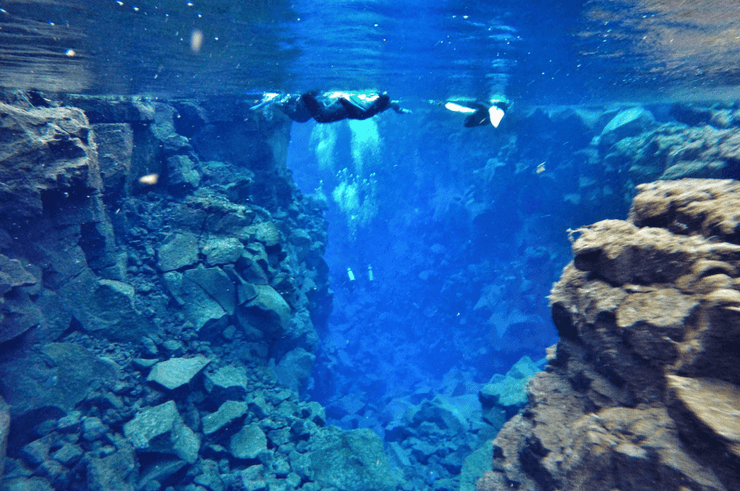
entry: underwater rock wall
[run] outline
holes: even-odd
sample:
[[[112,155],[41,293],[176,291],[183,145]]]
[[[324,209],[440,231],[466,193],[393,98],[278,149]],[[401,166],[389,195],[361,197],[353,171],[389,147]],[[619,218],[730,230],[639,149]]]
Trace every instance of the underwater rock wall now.
[[[493,443],[493,470],[477,483],[479,491],[512,489],[527,490],[586,489],[593,491],[619,489],[642,490],[740,490],[740,381],[737,370],[740,359],[740,297],[737,275],[740,267],[739,183],[731,180],[683,180],[639,185],[628,220],[605,220],[573,232],[579,236],[572,246],[574,257],[550,295],[552,314],[561,338],[545,372],[536,375],[529,386],[529,402],[524,411],[506,424]]]
[[[325,322],[332,305],[327,266],[322,257],[326,243],[325,202],[298,192],[284,163],[291,124],[287,119],[270,120],[248,113],[246,105],[230,100],[164,102],[148,99],[70,97],[54,102],[37,94],[8,92],[0,106],[0,183],[0,295],[0,448],[6,464],[1,489],[162,489],[173,484],[181,489],[317,489],[339,485],[345,489],[392,489],[398,478],[388,470],[380,439],[369,431],[346,432],[324,427],[325,413],[318,403],[299,403],[297,395],[310,376],[317,326]]]

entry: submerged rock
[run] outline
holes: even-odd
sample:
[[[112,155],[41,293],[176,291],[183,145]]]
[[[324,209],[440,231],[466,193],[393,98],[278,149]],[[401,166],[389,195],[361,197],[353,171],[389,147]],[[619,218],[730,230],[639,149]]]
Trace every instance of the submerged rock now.
[[[400,478],[389,469],[380,438],[368,429],[355,430],[346,432],[334,427],[327,427],[313,441],[307,454],[310,464],[309,473],[313,480],[325,487],[334,487],[351,491],[390,491],[396,489]]]
[[[137,451],[144,452],[153,452],[176,455],[184,461],[191,464],[196,461],[200,445],[200,441],[197,435],[190,428],[186,426],[181,418],[173,401],[169,401],[160,405],[140,411],[133,420],[124,425],[124,434],[129,440]]]
[[[244,427],[238,432],[231,437],[229,446],[231,454],[238,459],[255,459],[263,452],[267,451],[267,437],[257,424],[251,424]]]
[[[97,380],[103,383],[112,383],[119,378],[120,368],[114,362],[99,357],[89,350],[79,345],[70,343],[50,343],[43,346],[38,353],[29,353],[20,359],[7,362],[0,367],[0,376],[4,387],[13,388],[6,391],[6,400],[14,417],[43,408],[54,408],[63,413],[70,411],[90,393],[90,380]]]
[[[740,435],[737,430],[740,411],[740,378],[736,369],[740,359],[736,346],[740,338],[740,295],[735,288],[740,260],[740,235],[735,232],[738,183],[730,181],[683,180],[638,186],[629,221],[604,221],[584,229],[573,245],[574,259],[551,292],[552,317],[562,337],[546,373],[535,375],[529,387],[529,401],[524,412],[507,423],[494,441],[493,471],[479,482],[479,490],[525,489],[530,490],[574,489],[607,490],[620,488],[662,490],[732,490],[740,488]]]
[[[175,358],[158,363],[154,366],[147,377],[147,381],[152,381],[168,389],[173,390],[191,382],[196,375],[211,361],[203,356],[199,356],[194,358]]]

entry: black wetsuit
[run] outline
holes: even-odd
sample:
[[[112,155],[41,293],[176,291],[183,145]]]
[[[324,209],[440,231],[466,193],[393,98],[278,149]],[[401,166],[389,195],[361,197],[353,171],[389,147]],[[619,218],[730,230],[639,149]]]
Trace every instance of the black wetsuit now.
[[[303,101],[301,96],[297,95],[291,95],[288,99],[283,101],[280,105],[280,110],[288,116],[292,121],[303,123],[309,121],[313,116]]]
[[[302,102],[303,102],[314,119],[315,120],[320,123],[327,123],[339,121],[348,118],[349,114],[343,105],[339,102],[341,99],[333,101],[330,105],[325,105],[318,100],[315,94],[311,93],[305,93],[300,98]]]
[[[350,100],[343,98],[339,98],[333,101],[329,104],[324,104],[319,101],[315,93],[307,93],[299,97],[315,120],[320,123],[329,123],[347,119],[363,120],[368,119],[385,110],[391,108],[400,113],[406,112],[399,107],[397,103],[391,101],[390,97],[386,94],[382,94],[373,100],[369,105],[365,105],[354,97]]]
[[[348,119],[365,120],[387,109],[391,106],[391,102],[390,97],[386,94],[381,94],[368,106],[364,107],[349,100],[342,98],[339,99],[340,104],[344,107],[348,114]]]

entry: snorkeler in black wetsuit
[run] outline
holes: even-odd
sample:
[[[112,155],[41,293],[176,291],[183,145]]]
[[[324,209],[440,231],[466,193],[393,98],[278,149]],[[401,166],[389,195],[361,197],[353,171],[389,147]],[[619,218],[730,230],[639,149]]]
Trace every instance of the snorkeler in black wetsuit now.
[[[282,100],[279,109],[292,120],[301,123],[306,122],[313,117],[300,95],[293,94],[288,96]]]
[[[279,110],[296,122],[305,122],[312,118],[319,123],[329,123],[347,119],[365,120],[389,108],[401,114],[412,112],[399,107],[398,101],[392,101],[386,93],[373,95],[340,93],[335,95],[324,96],[320,98],[316,92],[310,92],[301,95],[289,94],[281,97],[275,93],[264,94],[262,102],[250,108],[254,110],[277,106]]]
[[[316,93],[311,92],[302,95],[301,99],[314,119],[320,123],[329,123],[347,119],[363,120],[368,119],[390,108],[400,114],[410,112],[401,108],[397,102],[391,100],[387,94],[381,94],[370,97],[363,97],[356,95],[342,96],[324,101],[319,100]]]

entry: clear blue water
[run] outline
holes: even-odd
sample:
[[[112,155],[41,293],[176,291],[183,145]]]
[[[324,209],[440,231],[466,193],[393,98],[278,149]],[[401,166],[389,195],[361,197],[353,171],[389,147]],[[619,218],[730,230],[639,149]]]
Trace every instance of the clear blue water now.
[[[388,1],[148,0],[0,2],[0,86],[58,92],[162,97],[223,96],[259,100],[264,91],[298,93],[310,90],[385,90],[413,114],[398,115],[389,111],[367,122],[311,123],[293,124],[287,161],[301,190],[326,196],[330,239],[327,255],[335,297],[332,317],[322,329],[309,396],[327,406],[329,421],[350,428],[366,426],[380,432],[398,412],[384,410],[393,400],[420,394],[471,395],[495,373],[504,373],[524,354],[536,360],[557,340],[545,296],[571,256],[565,230],[606,217],[624,218],[626,202],[618,199],[597,207],[566,207],[563,195],[579,192],[579,184],[567,180],[578,165],[570,151],[589,145],[563,127],[554,132],[562,139],[542,142],[536,124],[522,125],[527,131],[514,137],[532,143],[530,153],[521,149],[522,171],[487,165],[513,136],[505,131],[463,129],[460,118],[441,109],[440,102],[453,97],[485,98],[504,93],[514,104],[510,120],[535,106],[598,105],[639,101],[648,104],[696,100],[734,100],[740,98],[740,9],[733,1],[603,0],[406,1],[401,3]],[[577,168],[583,180],[601,180],[600,169]],[[546,175],[535,172],[540,148],[548,157]],[[363,408],[348,419],[346,406]],[[349,282],[348,267],[357,279]]]
[[[522,177],[517,189],[495,190],[483,214],[465,207],[487,197],[469,195],[477,180],[475,173],[503,142],[484,132],[461,132],[460,120],[439,109],[439,102],[452,97],[484,98],[503,93],[520,109],[538,105],[735,99],[738,95],[737,61],[740,57],[740,10],[730,0],[680,3],[661,0],[523,1],[361,1],[103,0],[96,2],[65,0],[54,2],[3,2],[0,14],[0,85],[63,92],[171,97],[218,95],[258,99],[264,91],[299,92],[310,90],[386,90],[414,114],[388,115],[366,122],[294,125],[288,163],[304,193],[320,189],[327,195],[330,242],[328,255],[335,292],[335,311],[321,351],[312,395],[325,403],[349,392],[348,380],[358,380],[365,400],[411,390],[426,379],[433,387],[452,368],[473,370],[478,381],[505,370],[526,350],[522,340],[530,337],[533,358],[555,339],[544,297],[569,254],[562,230],[612,213],[618,217],[619,206],[596,213],[547,220],[547,199],[521,199],[526,192],[539,193],[537,176]],[[454,297],[479,294],[485,274],[470,270],[470,278],[456,276],[465,264],[491,268],[488,276],[509,277],[524,266],[525,250],[545,246],[563,253],[549,259],[525,298],[511,280],[501,280],[495,296],[510,301],[495,314],[521,331],[520,340],[495,338],[481,347],[480,331],[466,324],[474,320],[459,313],[468,306]],[[516,236],[526,225],[511,210],[548,223],[539,243],[524,243]],[[341,207],[341,189],[359,194],[359,209]],[[346,270],[349,266],[357,276],[357,287],[349,289]],[[367,282],[368,266],[374,267],[375,283]],[[471,230],[465,227],[471,212],[477,217]],[[398,376],[398,366],[407,366],[408,376]],[[332,373],[339,360],[346,373]],[[461,291],[466,282],[476,286],[469,292]],[[525,136],[536,143],[537,132]]]
[[[156,94],[166,97],[202,94],[237,94],[265,90],[298,92],[315,89],[383,89],[407,100],[437,100],[452,96],[482,97],[500,91],[529,102],[581,104],[614,100],[656,100],[733,98],[737,93],[737,70],[740,41],[737,29],[740,11],[732,0],[685,2],[658,0],[545,1],[541,0],[472,2],[468,1],[333,1],[319,2],[195,0],[97,1],[65,0],[56,2],[3,2],[0,14],[0,81],[2,85],[60,91],[120,94]],[[203,34],[199,51],[190,48],[194,31]]]

